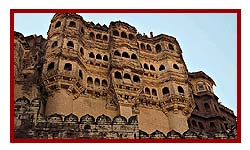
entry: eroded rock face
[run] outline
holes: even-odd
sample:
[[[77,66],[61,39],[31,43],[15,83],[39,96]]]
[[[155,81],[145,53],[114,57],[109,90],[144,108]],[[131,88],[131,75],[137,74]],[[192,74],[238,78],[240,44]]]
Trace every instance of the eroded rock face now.
[[[176,39],[170,36],[162,34],[154,37],[152,32],[150,37],[138,33],[135,27],[120,21],[110,23],[109,27],[91,22],[87,22],[80,16],[76,14],[55,14],[51,21],[47,39],[34,35],[25,37],[20,33],[15,32],[14,66],[15,74],[15,134],[17,138],[27,137],[44,138],[140,138],[140,134],[145,138],[151,137],[148,133],[152,133],[153,138],[165,138],[168,132],[175,130],[181,134],[189,129],[187,120],[189,119],[197,101],[198,102],[196,86],[206,85],[208,93],[215,96],[212,90],[213,80],[206,75],[200,76],[199,72],[189,74],[182,56],[182,51]]]

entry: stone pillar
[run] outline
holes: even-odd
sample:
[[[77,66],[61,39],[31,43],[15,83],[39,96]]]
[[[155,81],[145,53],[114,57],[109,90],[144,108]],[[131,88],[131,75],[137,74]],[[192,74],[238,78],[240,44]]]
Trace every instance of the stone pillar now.
[[[188,130],[188,128],[187,117],[181,112],[183,111],[177,110],[176,111],[172,111],[168,112],[167,117],[168,115],[169,123],[169,127],[170,131],[173,130],[174,130],[182,134],[187,130]]]

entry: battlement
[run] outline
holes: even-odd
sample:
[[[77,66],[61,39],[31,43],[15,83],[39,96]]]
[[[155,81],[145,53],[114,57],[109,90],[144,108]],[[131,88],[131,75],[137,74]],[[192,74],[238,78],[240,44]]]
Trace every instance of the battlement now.
[[[156,130],[150,134],[144,131],[139,130],[137,116],[131,116],[128,120],[124,117],[120,115],[113,118],[112,120],[107,116],[103,114],[97,117],[96,119],[92,116],[88,114],[85,115],[80,118],[80,122],[76,115],[72,114],[65,116],[58,114],[53,114],[46,118],[39,116],[38,117],[35,124],[30,124],[27,122],[31,122],[28,117],[20,117],[21,125],[15,128],[15,138],[51,139],[84,139],[88,138],[95,139],[154,139],[209,139],[213,138],[220,139],[232,139],[237,137],[234,127],[226,132],[220,131],[214,134],[203,132],[197,133],[193,131],[189,130],[186,131],[182,134],[173,130],[170,131],[166,134],[158,130]],[[21,115],[25,116],[25,113]]]

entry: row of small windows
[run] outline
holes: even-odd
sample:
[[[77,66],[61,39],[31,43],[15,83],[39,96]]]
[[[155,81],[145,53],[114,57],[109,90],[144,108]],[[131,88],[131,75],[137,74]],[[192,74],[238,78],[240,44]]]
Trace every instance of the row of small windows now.
[[[74,48],[74,43],[72,41],[68,41],[67,43],[67,47],[70,48]],[[51,48],[54,48],[58,46],[58,42],[56,41],[55,40],[52,44]]]
[[[68,71],[72,71],[72,64],[68,63],[65,63],[64,68],[64,70]],[[52,62],[48,65],[47,70],[48,71],[49,71],[53,69],[54,69],[55,63],[56,62]],[[162,90],[163,95],[166,95],[170,93],[168,87],[164,87]],[[115,74],[115,78],[118,79],[122,79],[122,76],[120,72],[116,71]],[[136,82],[140,82],[140,80],[139,76],[135,75],[133,77],[133,81]],[[131,81],[131,76],[127,73],[126,72],[123,76],[124,79],[130,79]],[[178,92],[180,93],[184,93],[184,89],[180,86],[178,86]],[[205,105],[204,103],[205,109],[210,111],[210,107],[206,102]],[[83,78],[83,74],[81,70],[79,70],[79,77],[82,79]],[[152,95],[157,96],[157,93],[155,89],[152,89]],[[149,88],[145,88],[145,92],[146,94],[150,94],[150,92]],[[90,77],[89,76],[87,82],[91,81],[93,82],[92,78]]]
[[[193,119],[191,123],[193,127],[199,127],[200,129],[204,129],[204,127],[202,123],[200,122],[199,121],[197,126],[197,122],[194,120]],[[210,122],[209,125],[210,129],[215,129],[216,127],[214,122]],[[222,126],[221,124],[221,128],[224,128]]]
[[[153,88],[150,93],[150,90],[147,86],[145,89],[145,94],[151,95],[151,92],[153,96],[157,96],[157,92],[156,89]]]
[[[68,27],[71,27],[76,28],[76,23],[74,21],[70,21],[68,25]],[[60,21],[56,21],[58,22],[55,24],[55,29],[60,27],[61,26],[61,22]],[[82,26],[81,31],[84,35],[84,30]]]
[[[144,90],[145,94],[151,95],[151,92],[153,96],[157,96],[157,90],[153,88],[150,93],[150,90],[147,86]],[[162,90],[162,94],[165,95],[169,95],[170,93],[170,91],[168,87],[164,87]],[[184,93],[184,89],[180,86],[178,86],[178,92],[182,94]]]
[[[115,56],[119,56],[127,58],[136,59],[134,60],[138,59],[136,54],[133,53],[131,56],[130,58],[130,56],[127,52],[123,52],[122,54],[117,50],[115,50],[114,53]]]
[[[89,37],[91,40],[100,39],[104,39],[102,40],[106,41],[108,40],[108,36],[107,35],[103,35],[103,36],[99,33],[98,32],[95,36],[94,32],[90,32]],[[121,34],[116,30],[114,30],[113,33],[114,36],[120,36],[120,34],[122,38],[129,38],[131,40],[135,39],[135,36],[132,34],[127,35],[127,33],[123,31],[122,30]],[[152,51],[151,46],[148,44],[147,43],[146,47],[144,43],[141,43],[140,46],[141,49],[144,50]],[[160,44],[157,44],[155,47],[156,52],[158,53],[163,50],[162,49],[162,48]],[[70,21],[69,25],[67,26],[72,27],[76,27],[76,23],[74,21]],[[58,21],[55,26],[55,28],[59,28],[61,26],[61,22],[59,21]],[[169,43],[168,46],[168,47],[170,50],[174,50],[174,46],[173,45]],[[84,30],[85,29],[81,28],[81,31],[84,35]],[[139,45],[138,43],[138,47],[139,49]]]
[[[117,50],[115,50],[114,53],[115,56],[119,56],[127,58],[130,58],[135,60],[138,59],[136,54],[133,53],[131,56],[126,52],[123,52],[122,54]],[[150,65],[150,68],[146,63],[143,65],[144,69],[155,71],[155,67],[152,65]],[[74,48],[74,43],[72,41],[68,41],[67,46],[69,48]],[[52,43],[52,48],[56,47],[58,44],[57,40],[56,42],[55,40],[53,44]],[[162,64],[159,68],[159,71],[165,70],[165,66],[163,65]],[[177,70],[179,70],[179,68],[177,64],[173,64],[173,68]],[[91,52],[89,55],[90,58],[95,58],[94,54]],[[84,54],[83,49],[81,46],[80,51],[80,52],[83,56]],[[101,58],[100,54],[97,54],[96,57],[96,59],[101,59]],[[108,57],[105,55],[103,59],[103,60],[108,61]],[[201,86],[200,84],[199,86]]]
[[[64,66],[64,70],[69,71],[73,70],[72,69],[72,64],[68,63],[67,62]],[[48,71],[53,70],[55,66],[55,62],[52,62],[48,65],[47,70]]]
[[[210,105],[208,103],[204,103],[204,107],[206,112],[210,112],[211,110]],[[195,109],[199,111],[199,108],[197,104],[195,108]],[[214,107],[217,112],[218,110],[218,109],[214,103]]]
[[[140,46],[138,42],[137,45],[138,43],[138,48],[140,48],[142,50],[152,51],[152,49],[150,45],[149,44],[145,45],[144,43],[141,43]],[[158,53],[162,51],[162,46],[159,44],[158,43],[155,47],[156,52]],[[168,47],[170,50],[174,50],[174,46],[173,45],[169,43],[168,46]]]
[[[147,70],[150,70],[155,71],[155,67],[152,65],[148,66],[148,64],[144,63],[143,68]],[[162,71],[166,69],[164,65],[160,65],[159,70],[160,71]]]
[[[89,37],[90,40],[100,39],[104,39],[102,40],[107,41],[108,40],[108,36],[106,35],[102,35],[98,33],[95,35],[94,32],[90,32]]]
[[[155,71],[155,69],[154,65],[150,65],[150,67],[148,64],[144,63],[143,68],[147,70],[150,70]],[[160,71],[162,71],[166,69],[164,65],[160,65],[159,70]],[[179,70],[179,68],[177,64],[173,64],[173,68],[177,70]]]
[[[93,83],[93,81],[92,77],[88,77],[87,80],[87,84],[89,85],[94,83],[94,84],[95,86],[99,86],[101,85],[105,87],[107,87],[107,85],[108,85],[106,80],[104,78],[100,83],[100,79],[96,78],[94,81]],[[72,64],[68,63],[67,62],[64,66],[64,70],[69,71],[73,70],[72,69]],[[51,62],[48,66],[47,70],[49,71],[53,69],[55,64],[54,62]],[[78,74],[81,79],[83,79],[83,75],[82,70],[79,70]]]
[[[147,43],[146,47],[144,43],[141,43],[140,46],[141,50],[145,50],[152,51],[151,46],[148,44]],[[155,49],[157,53],[161,51],[162,49],[160,44],[157,44],[155,47]],[[138,46],[139,48],[139,43]]]
[[[91,40],[100,39],[104,39],[102,40],[107,41],[108,40],[108,36],[107,35],[103,35],[99,33],[98,32],[95,36],[94,32],[90,32],[89,37]],[[69,25],[67,26],[70,27],[76,27],[76,23],[74,21],[70,21]],[[59,28],[61,26],[61,22],[59,21],[58,21],[55,26],[55,28]],[[84,35],[84,30],[85,29],[81,28],[81,31]]]
[[[103,58],[104,61],[108,61],[108,56],[106,55],[105,54],[102,59],[102,57],[100,54],[96,54],[96,57],[93,52],[90,52],[89,54],[89,58],[95,58],[99,60],[102,60]]]
[[[204,127],[202,123],[200,122],[198,122],[198,125],[198,126],[197,126],[197,122],[194,120],[192,120],[192,125],[193,127],[197,127],[200,126],[199,127],[200,129],[204,129]]]
[[[122,75],[120,72],[116,71],[114,75],[114,76],[116,79],[120,79],[124,78],[125,79],[130,79],[131,81],[131,77],[130,74],[126,73],[125,73],[122,78]],[[139,76],[135,75],[133,77],[133,81],[136,82],[140,82],[140,80]]]
[[[104,87],[107,87],[108,85],[107,80],[103,79],[101,82],[100,79],[96,78],[95,79],[94,81],[92,77],[88,77],[87,80],[87,84],[89,85],[93,85],[94,84],[96,86],[100,86],[100,85]]]
[[[74,43],[72,41],[68,41],[67,43],[67,47],[71,49],[72,48],[74,48]],[[58,46],[58,42],[56,41],[54,41],[51,47],[52,48],[54,48]],[[82,47],[81,46],[80,51],[81,55],[84,55],[84,51]]]
[[[114,30],[113,33],[114,36],[120,36],[120,34],[122,38],[129,38],[131,40],[135,39],[135,36],[132,34],[127,35],[127,33],[123,31],[120,33],[118,32],[120,31]]]
[[[68,71],[72,71],[72,64],[68,63],[65,63],[64,68],[64,70]],[[47,70],[48,71],[53,70],[55,66],[55,62],[52,62],[48,65]],[[79,70],[78,74],[81,79],[83,79],[83,74],[81,70]]]

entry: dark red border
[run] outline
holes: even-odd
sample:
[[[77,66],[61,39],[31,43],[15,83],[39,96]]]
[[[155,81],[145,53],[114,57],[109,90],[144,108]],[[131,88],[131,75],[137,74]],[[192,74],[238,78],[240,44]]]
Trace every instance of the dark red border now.
[[[10,12],[10,73],[10,142],[13,143],[241,143],[241,9],[11,9]],[[14,14],[17,13],[66,13],[64,12],[77,13],[233,13],[237,14],[237,138],[235,139],[15,139],[14,136],[14,31]]]

